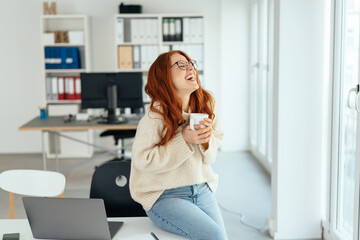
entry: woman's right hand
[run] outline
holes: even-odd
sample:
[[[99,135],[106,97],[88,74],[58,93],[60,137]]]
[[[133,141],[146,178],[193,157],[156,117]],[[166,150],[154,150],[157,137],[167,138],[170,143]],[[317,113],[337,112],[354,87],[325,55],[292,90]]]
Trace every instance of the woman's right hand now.
[[[182,134],[185,141],[190,144],[201,144],[208,143],[210,140],[212,133],[212,129],[211,125],[206,127],[207,128],[201,128],[201,126],[199,123],[198,125],[194,125],[195,130],[191,130],[190,127],[190,125],[188,125],[182,130]]]

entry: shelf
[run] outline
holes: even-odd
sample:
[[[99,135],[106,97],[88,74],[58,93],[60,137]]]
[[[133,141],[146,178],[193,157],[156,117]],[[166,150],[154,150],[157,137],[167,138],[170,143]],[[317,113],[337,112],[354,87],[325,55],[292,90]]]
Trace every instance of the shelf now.
[[[204,20],[204,15],[196,13],[180,14],[155,14],[142,13],[140,14],[116,14],[114,20],[115,39],[114,43],[115,57],[115,71],[120,72],[138,72],[142,73],[143,81],[143,86],[145,86],[150,66],[161,53],[173,50],[181,50],[189,54],[200,63],[203,63],[198,66],[202,68],[198,70],[199,76],[204,74],[203,56],[204,50],[204,34],[195,34],[203,31],[203,22],[197,19]],[[177,24],[177,35],[176,33],[176,25],[171,27],[168,23],[168,34],[174,36],[174,38],[168,38],[173,40],[180,38],[175,38],[180,31],[185,41],[163,41],[164,19],[182,19],[179,30],[179,20]],[[149,105],[149,101],[143,87],[143,91],[144,103]],[[130,68],[132,66],[142,67],[139,69]],[[129,69],[118,68],[124,66],[129,67]],[[140,41],[152,40],[152,42],[142,42]],[[186,23],[186,32],[184,29],[186,18]],[[194,19],[194,25],[190,24]],[[128,63],[132,61],[132,65]]]
[[[175,13],[169,13],[167,14],[161,14],[161,17],[164,18],[182,18],[186,17],[197,18],[204,18],[204,15],[200,14],[192,13],[179,14]]]
[[[175,41],[162,41],[162,44],[165,45],[203,45],[203,42],[191,42]]]
[[[47,102],[46,100],[47,104],[80,104],[81,102],[81,100],[47,100]]]
[[[76,93],[76,90],[79,86],[79,82],[74,81],[67,81],[66,77],[79,77],[80,73],[91,71],[91,62],[89,24],[89,19],[87,15],[78,14],[76,15],[41,15],[40,34],[42,54],[42,64],[41,64],[45,89],[45,102],[49,109],[52,115],[61,115],[76,114],[81,108],[81,99],[69,99],[59,100],[53,94],[60,92],[60,82],[62,85],[61,92],[72,92]],[[74,157],[86,158],[92,156],[93,150],[92,146],[78,145],[70,140],[65,138],[59,138],[51,134],[47,134],[45,141],[47,156],[51,158],[54,157],[54,150],[56,145],[59,151],[58,158],[76,158]],[[80,62],[79,68],[51,69],[46,69],[45,52],[45,48],[54,48],[57,47],[62,47],[66,48],[73,47],[77,48],[79,52]],[[57,31],[79,31],[83,32],[83,38],[77,41],[57,43],[53,41],[44,41],[44,33],[55,33]],[[93,142],[93,133],[90,129],[83,131],[67,131],[66,135],[91,143]],[[63,79],[61,82],[58,80],[61,76]],[[74,82],[74,87],[70,83]],[[59,58],[61,56],[55,56]]]
[[[119,72],[148,72],[148,69],[120,69],[118,67],[116,71]]]
[[[185,14],[175,14],[177,13],[171,14],[173,13],[168,14],[160,13],[156,14],[156,13],[151,14],[147,13],[129,14],[120,14],[122,13],[114,15],[117,18],[175,18],[190,17],[203,18],[203,15],[189,13]]]
[[[157,14],[152,14],[141,13],[137,14],[117,14],[116,13],[115,18],[159,18],[159,15]]]
[[[118,43],[117,46],[133,46],[142,45],[146,45],[150,46],[152,45],[157,46],[159,45],[158,41],[157,43],[137,43],[125,42],[123,43]]]
[[[85,69],[45,69],[45,73],[76,73],[87,72],[87,70]]]
[[[64,43],[56,43],[52,44],[45,44],[42,46],[47,47],[85,47],[85,44],[80,44]]]
[[[116,71],[117,72],[147,72],[150,70],[148,69],[121,69],[117,68]],[[204,72],[203,71],[203,69],[198,69],[197,71],[200,73]]]
[[[203,42],[192,42],[174,41],[162,41],[160,44],[165,45],[203,45]],[[122,43],[117,43],[117,46],[129,46],[146,45],[153,45],[158,46],[159,44],[160,43],[139,43],[126,42]]]
[[[42,15],[41,18],[44,19],[83,19],[88,17],[85,15]]]

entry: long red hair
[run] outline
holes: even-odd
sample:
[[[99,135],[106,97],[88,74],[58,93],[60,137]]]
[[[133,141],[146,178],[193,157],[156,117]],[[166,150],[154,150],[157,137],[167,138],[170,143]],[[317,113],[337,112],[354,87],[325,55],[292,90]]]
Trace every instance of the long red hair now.
[[[177,133],[179,127],[187,121],[182,116],[182,104],[181,100],[177,95],[174,89],[171,78],[171,56],[176,53],[183,55],[189,62],[191,59],[186,53],[177,50],[161,54],[158,57],[151,66],[149,70],[147,83],[145,86],[145,90],[151,99],[150,110],[163,116],[164,122],[164,126],[162,130],[162,139],[156,146],[166,145]],[[200,87],[190,95],[189,103],[190,111],[196,113],[208,113],[210,119],[214,119],[214,109],[215,101],[211,94],[202,88],[199,79],[197,70],[196,73],[196,80],[199,86]],[[158,103],[160,107],[159,109]]]

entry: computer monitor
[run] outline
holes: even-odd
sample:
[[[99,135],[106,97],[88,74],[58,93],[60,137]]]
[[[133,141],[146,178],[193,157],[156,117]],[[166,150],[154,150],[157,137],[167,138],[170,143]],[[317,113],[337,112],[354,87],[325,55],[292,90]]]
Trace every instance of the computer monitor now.
[[[80,73],[81,83],[81,106],[83,109],[94,108],[106,108],[108,112],[108,118],[107,123],[112,124],[121,122],[115,115],[115,110],[117,107],[122,108],[139,108],[143,107],[142,92],[142,72],[124,72],[116,73],[107,72],[103,73]]]

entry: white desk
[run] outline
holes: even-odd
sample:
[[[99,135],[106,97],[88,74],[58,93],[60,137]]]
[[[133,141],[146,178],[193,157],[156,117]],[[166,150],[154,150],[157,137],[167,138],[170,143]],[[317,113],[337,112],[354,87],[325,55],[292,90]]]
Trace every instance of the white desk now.
[[[160,240],[182,240],[186,239],[186,238],[164,231],[160,229],[153,224],[149,218],[145,217],[132,217],[130,218],[109,218],[108,221],[123,221],[124,224],[116,235],[113,239],[117,240],[117,239],[121,240],[122,237],[127,237],[134,236],[147,233],[154,232],[159,239]],[[34,239],[27,219],[0,219],[0,239],[4,233],[20,233],[20,240],[32,240]]]
[[[90,130],[94,129],[111,130],[132,130],[137,129],[137,126],[141,118],[141,116],[128,117],[128,121],[124,123],[118,124],[99,124],[98,121],[100,120],[94,120],[89,122],[85,121],[74,121],[66,123],[64,121],[64,117],[56,116],[48,117],[48,119],[42,119],[38,116],[23,125],[18,129],[21,131],[28,131],[33,130],[42,132],[42,142],[43,164],[43,169],[47,171],[47,162],[45,146],[45,133],[47,132],[51,134],[66,138],[70,140],[91,146],[97,149],[100,149],[116,156],[117,150],[113,148],[109,149],[100,145],[86,142],[75,138],[70,137],[61,133],[61,131],[69,131]],[[78,167],[96,159],[86,159],[71,166],[65,169],[61,170],[59,168],[59,162],[57,154],[58,152],[56,138],[55,139],[55,149],[56,171],[66,172],[70,170],[74,167]]]

